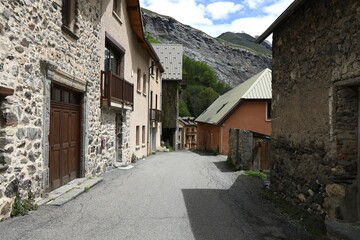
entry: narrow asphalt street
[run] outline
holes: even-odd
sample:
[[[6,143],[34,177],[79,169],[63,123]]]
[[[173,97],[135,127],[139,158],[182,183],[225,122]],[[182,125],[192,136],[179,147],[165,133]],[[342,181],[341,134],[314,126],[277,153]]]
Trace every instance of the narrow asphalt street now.
[[[309,239],[297,226],[293,224],[277,211],[271,203],[261,198],[258,194],[262,187],[260,180],[252,177],[240,175],[227,169],[223,158],[214,156],[203,156],[192,152],[180,151],[182,152],[158,153],[136,163],[134,168],[127,170],[113,170],[105,174],[103,181],[75,199],[60,207],[52,206],[43,206],[26,216],[10,219],[0,223],[1,239],[9,240],[14,239],[101,239],[182,240],[190,240],[277,239]]]

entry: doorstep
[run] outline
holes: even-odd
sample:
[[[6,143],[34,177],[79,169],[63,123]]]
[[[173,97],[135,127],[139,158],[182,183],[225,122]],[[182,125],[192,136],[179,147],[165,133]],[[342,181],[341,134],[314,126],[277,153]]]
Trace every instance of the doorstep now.
[[[91,178],[81,178],[75,179],[67,184],[50,192],[47,197],[42,199],[37,202],[38,205],[51,205],[60,206],[75,198],[84,192],[86,192],[92,187],[103,180],[103,178],[99,177],[95,177]]]

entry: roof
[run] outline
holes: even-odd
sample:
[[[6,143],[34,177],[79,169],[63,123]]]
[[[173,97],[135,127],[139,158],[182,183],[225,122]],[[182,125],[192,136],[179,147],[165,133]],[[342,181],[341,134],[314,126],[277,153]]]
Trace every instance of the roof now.
[[[131,28],[135,33],[140,41],[142,47],[146,49],[150,55],[156,62],[159,66],[162,72],[164,70],[162,64],[161,66],[160,60],[156,53],[149,42],[145,38],[143,21],[141,11],[139,0],[126,0],[128,14],[129,14]]]
[[[196,125],[195,118],[193,117],[178,117],[178,120],[184,124],[185,126],[189,126],[189,125],[191,126]]]
[[[164,80],[170,80],[181,81],[182,79],[183,54],[183,46],[180,44],[152,44],[153,47],[158,56],[159,56],[161,64],[162,64],[165,70],[162,76],[163,81]]]
[[[261,43],[262,42],[272,33],[273,33],[276,28],[277,28],[286,21],[288,20],[290,16],[300,8],[307,0],[294,0],[294,2],[277,18],[270,26],[266,31],[257,38],[255,42],[257,43]]]
[[[266,69],[260,72],[252,77],[221,96],[212,103],[196,120],[198,122],[202,122],[217,125],[221,123],[240,103],[244,99],[252,100],[265,99],[272,99],[272,88],[271,86],[272,74],[270,69],[266,68]]]

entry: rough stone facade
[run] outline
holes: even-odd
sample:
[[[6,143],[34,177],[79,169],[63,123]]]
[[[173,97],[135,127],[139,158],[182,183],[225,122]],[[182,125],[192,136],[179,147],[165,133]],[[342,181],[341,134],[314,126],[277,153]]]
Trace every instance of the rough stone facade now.
[[[358,88],[360,81],[360,2],[356,0],[343,1],[339,0],[320,0],[318,1],[307,1],[284,23],[274,30],[273,41],[273,100],[272,159],[274,163],[272,171],[272,187],[280,193],[286,196],[287,200],[295,204],[301,204],[309,211],[326,215],[329,219],[339,219],[350,222],[360,220],[356,208],[360,209],[358,194],[358,135],[359,113]]]
[[[239,129],[231,128],[229,131],[229,149],[228,158],[236,169],[251,170],[269,170],[270,148],[270,136],[257,133],[250,131]]]
[[[236,168],[237,169],[242,169],[247,170],[252,169],[253,165],[252,160],[253,162],[253,148],[254,142],[253,133],[249,131],[237,129],[230,129],[229,132],[229,150],[228,157]]]
[[[46,191],[48,184],[48,171],[50,104],[50,90],[53,83],[63,84],[82,93],[82,119],[81,128],[82,136],[80,176],[88,176],[101,173],[110,165],[110,157],[103,157],[101,131],[107,131],[100,125],[100,86],[99,82],[100,56],[99,32],[100,28],[100,0],[87,1],[80,0],[76,6],[76,17],[75,38],[62,30],[61,0],[48,1],[14,0],[0,2],[0,85],[14,89],[14,94],[0,101],[1,124],[0,129],[0,166],[2,166],[0,173],[0,220],[9,216],[17,187],[21,196],[25,198],[30,188],[37,198],[41,197]],[[62,79],[67,79],[64,83]]]

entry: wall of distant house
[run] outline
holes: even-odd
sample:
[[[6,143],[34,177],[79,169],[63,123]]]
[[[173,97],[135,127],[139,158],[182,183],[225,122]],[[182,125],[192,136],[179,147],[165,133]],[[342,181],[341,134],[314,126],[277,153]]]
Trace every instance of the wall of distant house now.
[[[324,213],[333,219],[342,219],[346,221],[354,221],[358,219],[356,211],[357,199],[356,179],[357,173],[358,91],[360,72],[360,25],[359,16],[360,2],[356,0],[343,1],[339,0],[321,0],[317,1],[308,1],[280,27],[275,30],[273,37],[273,75],[272,79],[273,99],[272,160],[274,164],[272,171],[272,184],[277,191],[285,195],[290,202],[303,205],[306,209],[319,213]]]
[[[219,152],[220,148],[220,129],[218,126],[210,124],[199,122],[198,121],[197,130],[197,149],[202,150],[217,152]]]
[[[229,148],[229,130],[232,128],[236,128],[256,132],[267,135],[271,135],[271,121],[266,119],[267,113],[267,100],[244,100],[240,104],[220,126],[210,125],[211,124],[198,123],[198,141],[197,148],[202,149],[217,151],[222,154],[228,154]]]

